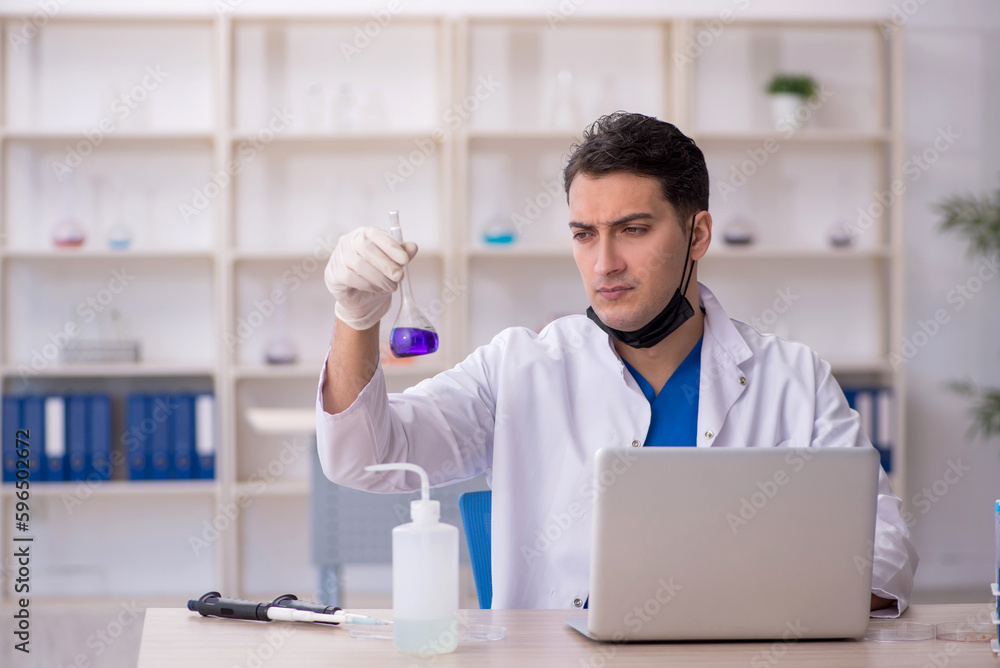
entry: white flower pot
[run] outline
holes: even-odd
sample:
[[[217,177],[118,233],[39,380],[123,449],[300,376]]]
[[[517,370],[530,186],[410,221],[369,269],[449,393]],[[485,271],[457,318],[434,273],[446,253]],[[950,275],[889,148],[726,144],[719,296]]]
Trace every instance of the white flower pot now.
[[[771,94],[772,114],[776,129],[781,130],[791,128],[796,130],[802,128],[811,115],[798,110],[805,104],[805,99],[797,94],[788,93]]]

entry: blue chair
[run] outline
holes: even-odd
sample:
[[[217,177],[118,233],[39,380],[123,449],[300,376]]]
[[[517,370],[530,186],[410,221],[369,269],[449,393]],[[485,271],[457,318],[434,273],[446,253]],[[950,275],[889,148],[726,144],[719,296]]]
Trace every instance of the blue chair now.
[[[467,540],[478,600],[481,609],[490,609],[492,600],[491,543],[491,519],[492,499],[490,490],[464,492],[457,499]]]

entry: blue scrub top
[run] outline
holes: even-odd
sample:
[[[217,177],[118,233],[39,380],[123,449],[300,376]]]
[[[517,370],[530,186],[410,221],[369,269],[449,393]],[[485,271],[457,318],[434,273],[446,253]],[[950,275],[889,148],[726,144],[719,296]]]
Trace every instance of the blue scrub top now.
[[[700,379],[702,338],[700,338],[692,350],[662,388],[659,394],[655,394],[651,385],[630,365],[622,359],[651,405],[651,419],[644,445],[648,447],[665,446],[679,446],[692,447],[696,446]]]

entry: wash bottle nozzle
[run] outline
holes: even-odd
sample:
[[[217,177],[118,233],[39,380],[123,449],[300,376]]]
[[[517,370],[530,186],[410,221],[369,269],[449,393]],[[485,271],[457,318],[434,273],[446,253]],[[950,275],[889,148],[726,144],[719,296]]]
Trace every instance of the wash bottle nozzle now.
[[[421,499],[411,501],[411,518],[413,522],[421,524],[431,522],[437,522],[440,518],[440,501],[430,499],[430,491],[429,479],[424,469],[418,465],[407,463],[392,463],[367,466],[365,471],[379,471],[402,470],[419,474],[421,481]]]

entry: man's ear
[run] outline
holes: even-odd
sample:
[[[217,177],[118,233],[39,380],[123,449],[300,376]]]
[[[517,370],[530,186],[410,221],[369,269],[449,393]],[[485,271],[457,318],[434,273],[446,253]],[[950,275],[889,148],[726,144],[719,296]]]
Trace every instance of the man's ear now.
[[[706,253],[709,247],[712,236],[712,219],[711,214],[707,211],[701,211],[695,217],[693,225],[691,249],[691,259],[696,260],[700,260]]]

